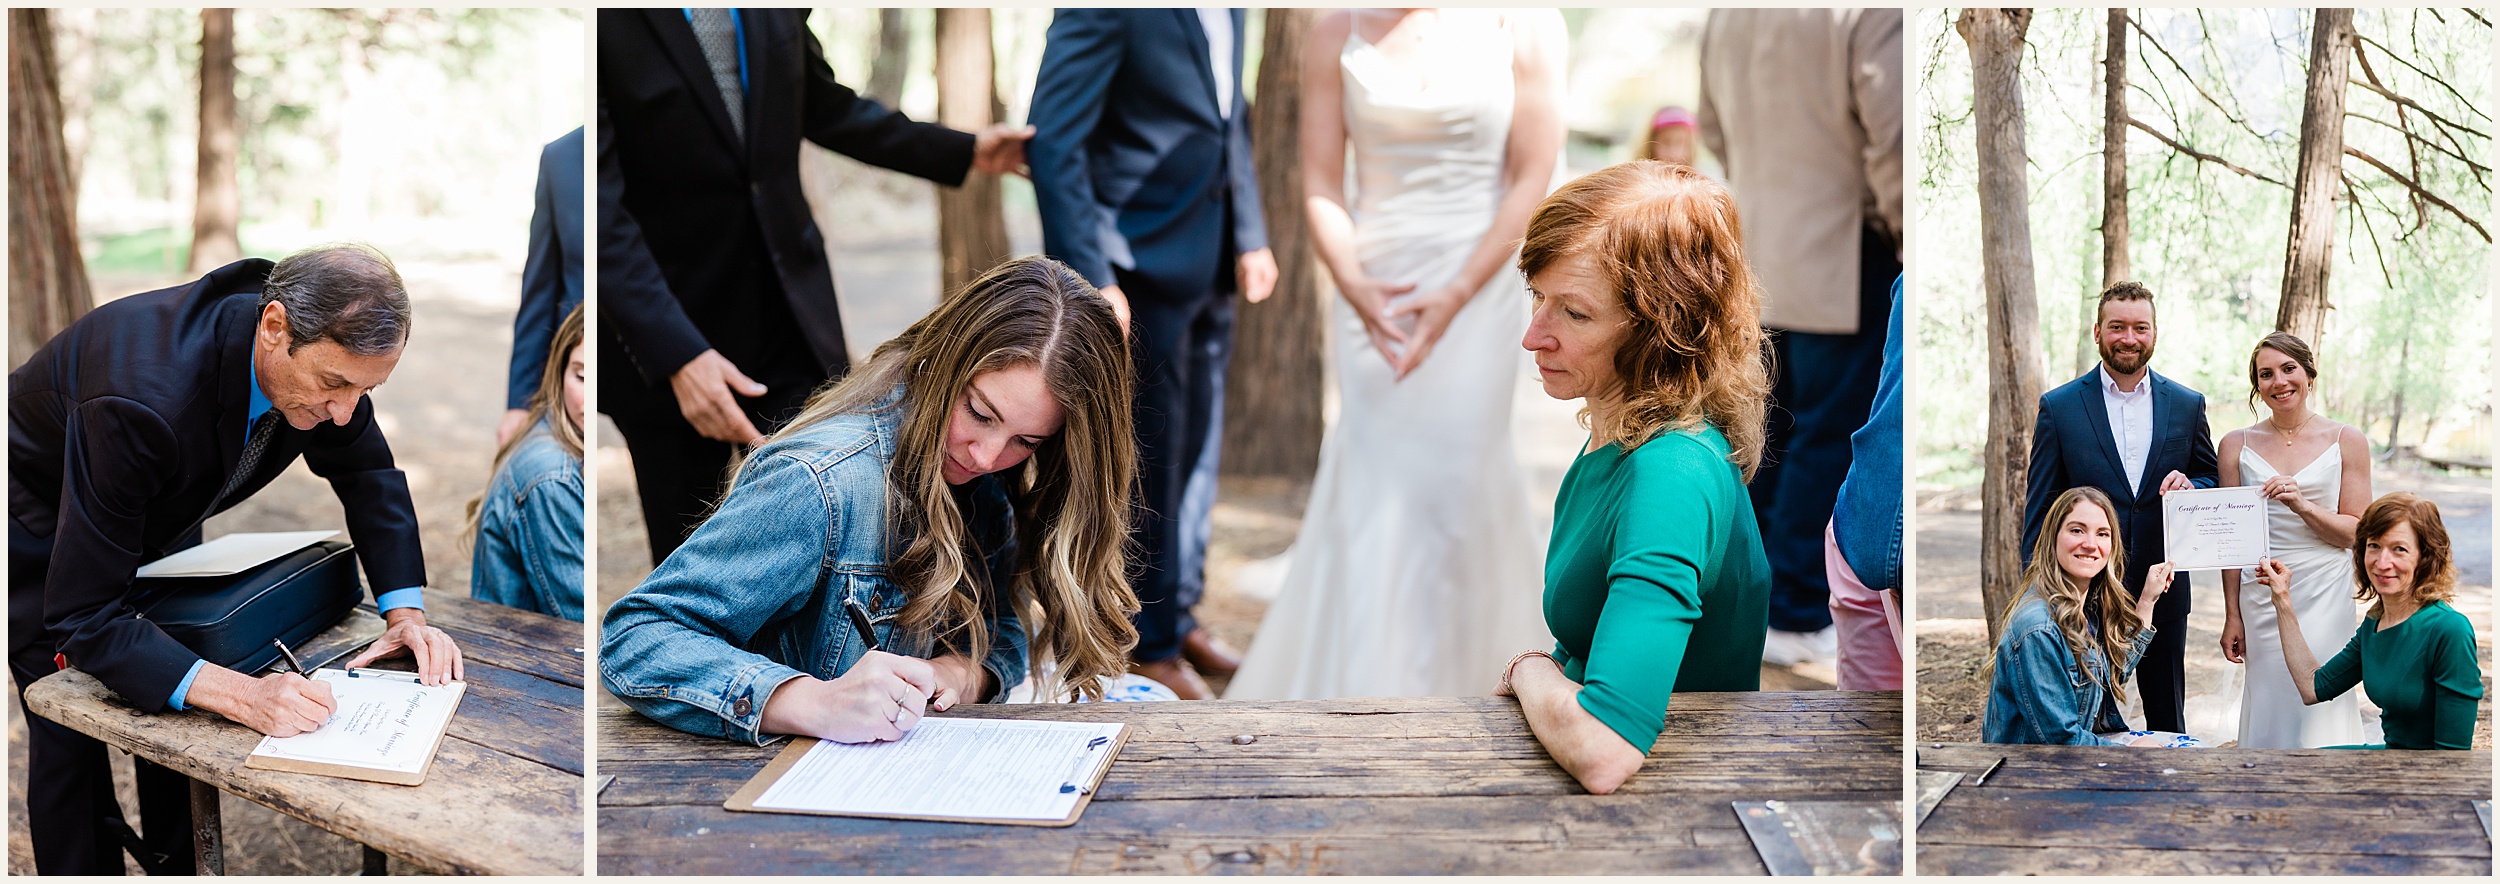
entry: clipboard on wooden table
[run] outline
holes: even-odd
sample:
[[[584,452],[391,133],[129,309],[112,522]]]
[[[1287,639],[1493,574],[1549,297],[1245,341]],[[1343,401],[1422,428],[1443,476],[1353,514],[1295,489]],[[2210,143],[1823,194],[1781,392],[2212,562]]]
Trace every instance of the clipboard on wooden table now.
[[[311,774],[397,785],[422,785],[466,689],[465,683],[455,681],[439,686],[423,686],[413,673],[363,668],[348,672],[326,669],[314,672],[311,678],[330,684],[339,701],[338,711],[316,731],[287,738],[265,737],[247,758],[246,768]]]
[[[1053,827],[1072,826],[1081,816],[1132,732],[1126,724],[1005,719],[927,718],[897,741],[854,744],[797,738],[722,805],[729,811]]]

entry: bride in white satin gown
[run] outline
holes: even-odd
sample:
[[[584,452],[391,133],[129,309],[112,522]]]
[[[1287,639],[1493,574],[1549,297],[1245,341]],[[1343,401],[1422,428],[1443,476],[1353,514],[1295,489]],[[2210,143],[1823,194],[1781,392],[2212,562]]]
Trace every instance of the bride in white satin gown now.
[[[1260,699],[1487,694],[1487,676],[1520,648],[1551,646],[1541,611],[1543,538],[1511,440],[1512,398],[1525,369],[1526,294],[1512,263],[1530,213],[1553,186],[1562,144],[1563,21],[1555,10],[1335,10],[1313,25],[1302,74],[1301,153],[1313,242],[1342,296],[1333,306],[1333,356],[1341,397],[1282,585],[1225,697]],[[1352,200],[1344,185],[1351,148]]]
[[[2290,592],[2301,632],[2310,648],[2340,647],[2358,627],[2352,547],[2360,515],[2372,499],[2368,446],[2359,429],[2322,417],[2310,408],[2316,378],[2314,357],[2303,340],[2277,331],[2261,341],[2251,358],[2251,390],[2270,412],[2267,418],[2225,435],[2218,448],[2221,485],[2261,485],[2266,496],[2270,554],[2294,574]],[[2245,748],[2308,748],[2366,743],[2356,691],[2313,706],[2305,705],[2287,670],[2269,590],[2235,570],[2222,572],[2227,615],[2221,642],[2226,658],[2246,664],[2237,746]]]

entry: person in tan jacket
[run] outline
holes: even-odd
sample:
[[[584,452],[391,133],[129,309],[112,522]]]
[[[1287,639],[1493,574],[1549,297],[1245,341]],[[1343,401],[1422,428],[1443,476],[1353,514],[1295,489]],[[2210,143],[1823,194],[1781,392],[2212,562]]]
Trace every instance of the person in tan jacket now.
[[[1774,577],[1764,660],[1781,666],[1835,654],[1824,571],[1823,530],[1851,461],[1849,434],[1866,421],[1879,377],[1892,284],[1899,275],[1902,222],[1901,11],[1896,9],[1719,9],[1711,11],[1702,37],[1699,130],[1704,147],[1719,158],[1739,206],[1744,249],[1763,289],[1761,322],[1771,341],[1774,383],[1766,457],[1750,489]]]

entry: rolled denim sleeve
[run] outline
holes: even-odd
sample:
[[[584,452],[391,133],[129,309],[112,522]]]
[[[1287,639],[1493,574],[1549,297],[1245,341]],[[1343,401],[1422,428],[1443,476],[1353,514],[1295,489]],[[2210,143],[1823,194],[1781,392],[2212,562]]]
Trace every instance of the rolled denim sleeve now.
[[[841,521],[812,469],[794,457],[768,450],[757,455],[713,517],[708,519],[635,590],[609,608],[603,619],[602,678],[611,693],[642,714],[685,732],[762,744],[769,738],[760,730],[762,709],[779,685],[806,673],[747,649],[756,634],[771,623],[800,613],[816,584]]]
[[[2130,678],[2143,656],[2148,650],[2158,631],[2158,627],[2147,625],[2132,639],[2126,658],[2114,677],[2114,682],[2123,682]]]
[[[2029,743],[2055,745],[2122,745],[2097,735],[2087,726],[2089,711],[2081,708],[2080,693],[2072,688],[2066,663],[2072,658],[2062,640],[2053,630],[2043,629],[2028,631],[2015,642],[2003,663],[2010,671],[2006,675],[2023,688],[2014,692]],[[2130,665],[2149,640],[2139,636],[2138,644],[2130,656]]]

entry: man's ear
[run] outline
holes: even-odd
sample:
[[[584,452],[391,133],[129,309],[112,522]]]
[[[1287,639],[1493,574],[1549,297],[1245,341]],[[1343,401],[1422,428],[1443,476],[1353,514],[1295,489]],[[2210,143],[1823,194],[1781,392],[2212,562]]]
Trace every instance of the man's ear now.
[[[291,343],[286,318],[286,309],[281,302],[272,301],[264,305],[255,329],[256,342],[261,348],[284,347]]]

